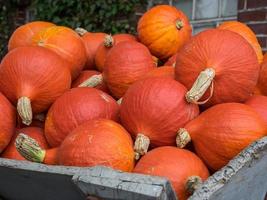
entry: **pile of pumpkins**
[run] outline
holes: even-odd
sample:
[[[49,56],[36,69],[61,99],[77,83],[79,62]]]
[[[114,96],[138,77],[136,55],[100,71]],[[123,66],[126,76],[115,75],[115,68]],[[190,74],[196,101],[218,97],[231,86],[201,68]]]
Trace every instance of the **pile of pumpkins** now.
[[[138,35],[124,34],[109,35],[105,33],[92,33],[80,28],[74,30],[47,22],[37,21],[28,23],[16,29],[9,39],[8,52],[2,60],[0,66],[0,149],[1,157],[10,159],[25,160],[53,165],[75,166],[88,167],[102,165],[127,172],[139,173],[165,177],[169,179],[179,199],[184,200],[211,174],[223,167],[236,155],[254,141],[267,135],[267,96],[267,62],[267,55],[264,56],[254,33],[246,25],[236,21],[223,22],[218,28],[205,30],[192,37],[191,26],[185,14],[177,8],[166,5],[158,5],[147,11],[139,20],[137,29]]]

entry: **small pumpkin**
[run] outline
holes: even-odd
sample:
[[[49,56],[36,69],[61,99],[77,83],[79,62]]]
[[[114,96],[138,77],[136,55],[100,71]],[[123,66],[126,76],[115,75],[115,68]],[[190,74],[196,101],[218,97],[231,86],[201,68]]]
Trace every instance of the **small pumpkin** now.
[[[236,103],[225,103],[213,106],[202,113],[196,118],[186,124],[184,128],[180,129],[177,136],[177,143],[178,147],[182,148],[190,141],[192,141],[196,152],[200,158],[204,161],[209,168],[213,170],[217,170],[227,164],[230,160],[251,143],[267,134],[267,126],[262,118],[252,108],[247,105]]]
[[[167,62],[166,61],[164,65],[167,66],[171,66],[175,67],[176,63],[177,55],[177,53],[175,54],[168,59]]]
[[[192,32],[191,26],[187,17],[182,11],[172,6],[166,5],[158,5],[149,10],[142,16],[138,22],[137,30],[140,41],[148,47],[152,54],[159,58],[163,60],[168,58],[175,54],[187,41],[191,38]]]
[[[221,29],[229,30],[235,32],[239,34],[245,39],[246,39],[248,43],[252,46],[257,56],[258,62],[261,63],[263,59],[263,56],[261,47],[258,41],[256,36],[252,30],[245,24],[237,21],[226,21],[219,25],[218,28]]]
[[[254,109],[264,120],[267,126],[267,97],[265,96],[260,95],[256,95],[254,96],[253,96],[246,101],[245,104],[248,105]]]
[[[105,66],[105,64],[106,58],[109,52],[112,48],[113,47],[119,43],[125,41],[136,41],[136,37],[130,34],[116,34],[114,35],[106,35],[102,43],[98,48],[96,52],[95,59],[95,63],[98,70],[98,71],[102,72]]]
[[[59,146],[68,134],[72,131],[78,126],[86,121],[98,118],[106,118],[111,119],[117,121],[118,119],[119,106],[113,98],[107,94],[99,90],[92,88],[73,88],[58,98],[49,109],[45,123],[45,135],[48,142],[51,147],[55,147]]]
[[[166,77],[170,78],[175,79],[175,74],[174,67],[172,66],[160,66],[162,67],[158,67],[150,71],[146,74],[145,74],[143,78],[156,77]]]
[[[81,84],[85,81],[91,78],[93,76],[102,74],[100,72],[93,70],[84,70],[84,72],[83,70],[75,81],[73,81],[72,86],[72,88],[76,87],[80,87],[80,83]],[[100,83],[99,85],[95,86],[95,88],[103,91],[104,92],[109,93],[109,90],[105,82]]]
[[[17,109],[23,123],[27,125],[30,125],[32,121],[32,115],[35,114],[40,113],[48,109],[51,104],[61,95],[70,88],[71,82],[71,78],[69,70],[67,66],[68,64],[59,56],[50,50],[42,47],[32,46],[26,47],[19,47],[11,51],[3,58],[0,68],[0,91],[15,105],[17,105]]]
[[[32,45],[35,45],[47,48],[55,52],[71,64],[66,66],[70,67],[69,68],[71,72],[72,77],[73,81],[79,74],[82,70],[85,64],[87,59],[85,46],[82,39],[80,37],[75,31],[69,28],[61,26],[55,26],[44,29],[33,36],[32,41]]]
[[[187,150],[179,149],[175,147],[167,146],[154,149],[150,151],[144,156],[140,160],[137,164],[133,171],[134,173],[138,173],[155,176],[160,176],[166,178],[170,181],[173,188],[174,189],[179,200],[185,200],[200,186],[202,182],[208,178],[209,174],[208,170],[202,161],[193,153]]]
[[[92,167],[97,165],[101,165],[128,172],[132,171],[134,167],[134,154],[132,141],[128,132],[119,124],[113,121],[105,119],[97,119],[88,121],[74,129],[65,139],[59,148],[54,149],[53,153],[46,151],[36,147],[36,143],[32,140],[27,139],[24,135],[20,135],[16,144],[20,152],[27,158],[33,161],[45,162],[45,157],[53,156],[58,158],[58,163],[61,165],[69,166]]]
[[[255,52],[251,46],[243,37],[238,34],[228,30],[216,29],[210,29],[200,33],[195,36],[178,52],[177,57],[175,71],[176,80],[186,86],[189,91],[186,95],[187,101],[198,104],[204,104],[205,107],[209,107],[216,104],[230,102],[244,102],[253,94],[257,81],[260,67]]]
[[[44,130],[38,127],[26,127],[28,128],[23,128],[16,131],[16,132],[13,136],[11,141],[1,156],[1,157],[6,158],[18,160],[27,160],[22,156],[21,156],[19,152],[17,150],[15,145],[15,141],[19,133],[23,133],[30,137],[31,137],[37,141],[41,148],[46,149],[50,148],[44,136]]]
[[[104,38],[108,35],[106,33],[98,32],[95,33],[86,31],[87,30],[80,28],[78,28],[74,30],[81,36],[86,48],[87,60],[84,69],[94,69],[95,67],[95,60],[96,52],[98,48],[103,42]]]
[[[188,122],[197,116],[199,112],[198,106],[194,104],[186,103],[184,96],[187,91],[183,85],[173,79],[164,77],[154,77],[137,81],[136,83],[131,86],[123,97],[120,109],[120,117],[122,125],[129,131],[135,140],[136,159],[147,152],[149,146],[155,147],[171,145],[175,145],[175,139],[178,130]]]
[[[41,21],[34,21],[25,24],[17,28],[12,34],[9,40],[8,45],[8,49],[9,51],[15,48],[23,46],[27,46],[31,45],[32,41],[32,37],[37,33],[49,27],[56,26],[55,24],[49,22]]]

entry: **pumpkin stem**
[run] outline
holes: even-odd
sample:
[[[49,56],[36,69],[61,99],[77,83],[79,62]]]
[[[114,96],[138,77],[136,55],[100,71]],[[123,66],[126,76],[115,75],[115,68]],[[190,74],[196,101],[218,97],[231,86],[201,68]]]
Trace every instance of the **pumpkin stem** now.
[[[199,188],[203,182],[201,178],[202,177],[196,176],[191,176],[187,179],[186,184],[186,191],[191,195],[193,194],[195,190]]]
[[[106,35],[104,39],[104,46],[107,47],[112,47],[114,44],[114,40],[111,34],[110,35]]]
[[[75,32],[79,34],[81,36],[82,36],[86,33],[88,32],[88,31],[82,28],[78,27],[75,29]]]
[[[177,147],[182,148],[184,148],[191,140],[191,138],[188,132],[185,128],[180,128],[176,137],[176,141]]]
[[[135,141],[134,147],[135,155],[135,159],[137,160],[143,155],[147,153],[149,147],[150,141],[150,139],[148,137],[141,133],[138,133]]]
[[[183,28],[184,24],[182,20],[178,19],[176,22],[176,27],[179,31],[180,30]]]
[[[194,83],[192,87],[186,94],[186,100],[191,103],[198,104],[204,104],[212,97],[213,93],[213,80],[215,76],[215,70],[211,68],[206,68],[205,70],[201,72]],[[205,93],[210,86],[210,96],[205,100],[201,102],[198,101]]]
[[[36,140],[22,133],[20,133],[17,137],[15,141],[15,145],[18,152],[26,159],[33,162],[43,163],[43,162],[45,158],[46,151],[41,148]]]
[[[17,109],[18,113],[22,120],[22,123],[28,125],[30,125],[32,122],[32,113],[31,100],[27,97],[20,97],[18,100],[17,105]]]
[[[81,83],[78,87],[95,87],[103,82],[103,78],[102,74],[98,74],[100,75],[94,75],[92,76],[88,79]]]
[[[117,104],[120,105],[121,105],[123,98],[121,96],[121,98],[117,100]]]

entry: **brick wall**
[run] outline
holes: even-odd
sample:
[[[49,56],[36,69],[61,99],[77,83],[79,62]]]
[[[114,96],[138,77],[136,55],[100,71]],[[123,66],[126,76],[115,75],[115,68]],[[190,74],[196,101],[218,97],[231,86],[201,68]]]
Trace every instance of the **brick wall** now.
[[[259,42],[262,47],[264,52],[267,52],[267,0],[239,0],[238,3],[238,20],[247,24],[256,34]]]

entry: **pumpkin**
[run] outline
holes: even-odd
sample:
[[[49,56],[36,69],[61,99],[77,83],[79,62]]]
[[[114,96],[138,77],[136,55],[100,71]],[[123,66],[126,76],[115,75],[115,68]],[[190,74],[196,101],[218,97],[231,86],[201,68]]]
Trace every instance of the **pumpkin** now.
[[[117,121],[118,119],[119,106],[113,98],[107,94],[99,90],[92,88],[74,88],[69,91],[65,93],[56,100],[51,107],[48,112],[47,117],[45,123],[45,135],[47,140],[51,147],[58,147],[61,143],[70,132],[79,125],[89,120],[97,118],[104,118],[111,119]]]
[[[263,62],[267,62],[267,53],[265,53],[263,57]]]
[[[13,104],[17,105],[17,109],[23,123],[27,125],[30,125],[32,121],[32,114],[40,113],[48,109],[48,108],[54,101],[58,97],[70,88],[71,78],[69,70],[66,66],[69,65],[62,58],[53,52],[43,47],[29,46],[27,47],[19,47],[9,52],[2,60],[0,68],[0,90]]]
[[[187,101],[198,104],[205,104],[205,108],[216,104],[230,102],[243,102],[249,98],[252,95],[257,82],[260,67],[255,53],[250,44],[240,35],[231,31],[218,29],[210,29],[200,33],[195,36],[178,52],[177,57],[175,71],[175,76],[177,80],[187,87],[189,91],[186,95]]]
[[[171,66],[175,67],[176,64],[177,54],[174,54],[174,55],[170,57],[164,65],[167,66]]]
[[[264,60],[261,65],[260,73],[258,82],[257,86],[260,91],[261,94],[263,95],[267,95],[267,80],[266,82],[267,78],[267,61]]]
[[[102,72],[105,66],[105,64],[106,58],[109,52],[112,48],[113,47],[119,43],[125,41],[136,41],[136,37],[130,34],[115,34],[114,36],[108,35],[106,35],[102,43],[98,48],[96,52],[95,59],[95,63],[98,70],[98,71]]]
[[[261,63],[263,59],[262,49],[261,48],[260,44],[259,44],[256,36],[252,30],[245,24],[237,21],[226,21],[219,25],[218,28],[221,29],[229,30],[235,32],[239,34],[245,39],[246,39],[248,43],[252,46],[257,56],[258,62]]]
[[[170,181],[173,188],[174,189],[179,200],[185,200],[193,193],[195,189],[200,186],[201,182],[207,179],[209,175],[208,170],[202,161],[193,153],[187,150],[181,149],[174,147],[168,146],[160,147],[152,150],[140,159],[133,171],[135,173],[139,173],[154,176],[160,176],[166,178]]]
[[[11,141],[1,156],[1,157],[6,158],[18,160],[24,160],[26,159],[22,156],[20,154],[17,150],[15,144],[16,137],[17,137],[19,133],[23,133],[33,138],[37,141],[41,148],[46,149],[50,148],[49,147],[44,135],[43,129],[36,127],[26,127],[28,128],[23,128],[16,131],[16,134],[14,134]]]
[[[35,45],[47,48],[55,52],[71,64],[66,66],[70,67],[69,68],[71,72],[72,77],[73,81],[79,74],[82,70],[85,64],[87,59],[86,54],[86,50],[83,41],[76,32],[69,28],[61,26],[55,26],[44,29],[33,36],[32,41],[32,45]]]
[[[77,87],[81,86],[79,85],[81,84],[85,81],[91,77],[95,75],[100,75],[101,73],[97,71],[93,70],[86,70],[82,71],[78,77],[72,84],[72,88]],[[102,83],[96,86],[95,88],[103,91],[107,93],[109,93],[109,91],[107,86],[105,82],[102,82]]]
[[[175,79],[174,67],[172,66],[160,66],[162,67],[158,67],[150,71],[146,74],[145,73],[144,78],[153,77],[168,77],[174,79]]]
[[[155,147],[171,145],[175,145],[175,140],[178,130],[191,120],[197,116],[199,112],[198,106],[194,104],[186,103],[184,96],[187,91],[183,85],[173,79],[164,77],[154,77],[140,80],[131,86],[123,97],[120,109],[120,117],[122,125],[129,131],[135,140],[136,159],[147,152],[149,146]]]
[[[140,41],[148,47],[152,54],[159,58],[163,60],[168,58],[175,54],[187,41],[191,38],[192,32],[191,26],[187,17],[182,11],[174,7],[167,5],[160,5],[154,7],[146,12],[139,20],[137,30]]]
[[[247,105],[236,103],[225,103],[213,106],[202,113],[196,118],[186,124],[184,128],[180,129],[177,136],[177,145],[182,148],[190,141],[192,141],[196,152],[211,170],[217,170],[227,164],[230,160],[251,143],[267,134],[267,126],[264,121],[252,108]]]
[[[9,51],[15,48],[22,46],[27,46],[31,45],[33,35],[34,35],[42,30],[52,26],[55,26],[55,24],[49,22],[41,21],[33,21],[35,22],[30,22],[17,28],[12,34],[9,40],[8,45],[8,49]]]
[[[265,96],[260,95],[256,95],[254,96],[253,96],[246,101],[245,104],[248,105],[254,109],[264,120],[267,126],[267,97]]]
[[[0,94],[0,111],[1,109],[0,116],[0,153],[7,147],[12,137],[15,132],[16,118],[16,113],[14,108],[12,105],[5,96],[1,93]]]
[[[69,166],[92,167],[97,165],[101,165],[128,172],[131,172],[134,166],[134,154],[132,141],[130,136],[126,130],[122,126],[115,122],[107,119],[93,119],[95,120],[88,121],[74,129],[65,139],[62,143],[60,147],[57,148],[57,154],[52,153],[52,157],[58,157],[58,163],[61,165]],[[24,156],[33,161],[44,162],[44,157],[49,157],[52,152],[46,152],[40,148],[36,148],[36,143],[32,143],[26,137],[26,141],[20,140],[17,145]],[[40,153],[37,152],[44,152],[44,156]],[[28,151],[30,149],[37,149],[33,150]]]
[[[95,60],[96,52],[98,48],[103,42],[104,38],[108,35],[105,33],[97,32],[99,33],[94,33],[88,32],[84,29],[80,28],[75,29],[75,31],[80,35],[81,35],[83,41],[86,49],[87,59],[84,69],[94,69],[95,67]]]

